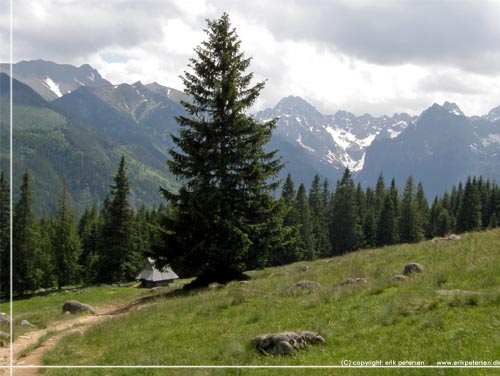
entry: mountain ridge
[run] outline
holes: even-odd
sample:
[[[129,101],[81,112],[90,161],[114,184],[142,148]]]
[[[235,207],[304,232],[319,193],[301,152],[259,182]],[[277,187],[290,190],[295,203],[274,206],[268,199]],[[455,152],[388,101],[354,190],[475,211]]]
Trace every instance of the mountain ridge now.
[[[486,115],[467,117],[455,103],[432,104],[417,116],[404,113],[375,117],[369,114],[358,115],[341,110],[325,115],[304,99],[297,96],[283,97],[274,107],[257,112],[254,116],[258,122],[278,118],[277,125],[267,150],[279,149],[279,154],[287,164],[280,174],[282,180],[289,172],[297,183],[309,186],[315,173],[335,183],[346,167],[350,168],[356,179],[366,185],[373,185],[381,172],[388,178],[395,177],[399,185],[410,175],[422,182],[431,195],[450,189],[452,185],[472,174],[482,174],[487,178],[500,179],[494,164],[499,163],[497,150],[500,144],[500,106],[493,108]],[[170,135],[179,129],[174,117],[185,113],[180,103],[189,99],[184,92],[155,83],[143,84],[140,80],[132,84],[123,83],[114,85],[100,76],[99,72],[87,64],[78,67],[38,60],[14,64],[14,76],[21,75],[29,84],[14,79],[14,101],[19,105],[26,101],[26,107],[41,106],[45,108],[43,116],[56,122],[67,122],[68,131],[95,132],[106,136],[122,149],[128,149],[138,163],[145,163],[175,187],[174,179],[164,164],[173,145]],[[59,97],[47,84],[48,73],[61,92]],[[22,119],[32,127],[36,120],[28,118],[31,110],[24,109]],[[76,73],[88,79],[88,84],[75,78]],[[29,94],[24,85],[32,89],[39,97]],[[43,98],[40,87],[52,94]],[[40,65],[30,73],[29,67]]]

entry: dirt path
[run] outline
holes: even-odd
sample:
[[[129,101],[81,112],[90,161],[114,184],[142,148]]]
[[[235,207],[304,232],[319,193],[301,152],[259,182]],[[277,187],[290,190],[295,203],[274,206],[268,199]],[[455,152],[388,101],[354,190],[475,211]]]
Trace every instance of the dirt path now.
[[[22,336],[17,337],[13,344],[14,359],[13,366],[36,366],[31,368],[18,368],[13,370],[13,375],[24,376],[38,375],[38,370],[37,365],[42,365],[42,359],[44,354],[54,348],[61,339],[66,335],[79,332],[82,333],[91,326],[115,316],[126,314],[134,307],[143,303],[144,299],[140,299],[124,305],[116,305],[104,307],[96,307],[96,315],[89,315],[79,316],[71,320],[60,321],[51,323],[44,329],[29,332]],[[8,346],[6,347],[0,347],[0,366],[10,366],[10,350]],[[19,355],[29,347],[35,345],[46,333],[54,333],[39,346],[28,353],[23,357],[19,359]],[[7,367],[0,370],[0,376],[11,374]]]

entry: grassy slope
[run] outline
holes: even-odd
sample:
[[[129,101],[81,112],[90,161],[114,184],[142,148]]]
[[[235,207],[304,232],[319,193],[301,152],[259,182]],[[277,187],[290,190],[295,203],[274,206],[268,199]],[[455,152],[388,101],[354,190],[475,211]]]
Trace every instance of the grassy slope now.
[[[145,296],[151,295],[147,290],[130,288],[108,287],[95,287],[97,288],[66,290],[61,292],[53,291],[44,296],[39,296],[13,301],[13,313],[14,321],[17,325],[23,320],[27,320],[31,323],[36,326],[35,330],[44,328],[51,322],[75,318],[63,314],[62,309],[64,302],[71,300],[75,300],[89,304],[93,306],[105,306],[128,303],[132,300],[141,298]],[[14,338],[25,333],[31,329],[15,326],[14,334]],[[10,310],[10,304],[6,302],[0,304],[0,312],[8,313]]]
[[[45,364],[104,365],[339,365],[342,359],[359,360],[420,360],[431,366],[442,360],[500,360],[500,354],[500,254],[499,250],[500,234],[499,230],[466,235],[458,242],[424,243],[357,252],[327,262],[320,260],[310,263],[307,272],[299,271],[300,264],[251,272],[252,279],[248,285],[230,284],[218,291],[201,290],[195,293],[166,295],[124,317],[95,326],[82,335],[69,335],[51,352],[45,356]],[[309,330],[320,333],[327,341],[324,347],[312,347],[291,357],[264,357],[252,350],[250,340],[257,334],[290,331]],[[285,373],[275,370],[176,370],[150,370],[140,373],[149,375],[172,374],[248,374],[269,375]],[[393,275],[402,273],[403,265],[409,262],[419,262],[426,270],[403,284],[389,281]],[[478,291],[486,294],[475,298],[437,296],[436,289],[460,289]],[[72,370],[71,375],[135,375],[138,370]],[[415,370],[401,369],[393,371],[400,374],[470,374],[472,370]],[[320,282],[325,288],[313,291],[296,289],[292,286],[301,279]],[[368,284],[339,286],[339,282],[349,277],[368,277]],[[320,370],[298,371],[287,370],[293,374],[325,374]],[[64,375],[67,370],[45,370],[48,375]],[[492,374],[495,370],[483,369],[473,374]],[[371,370],[369,374],[382,374],[384,370]],[[349,374],[359,374],[360,370],[351,370]]]

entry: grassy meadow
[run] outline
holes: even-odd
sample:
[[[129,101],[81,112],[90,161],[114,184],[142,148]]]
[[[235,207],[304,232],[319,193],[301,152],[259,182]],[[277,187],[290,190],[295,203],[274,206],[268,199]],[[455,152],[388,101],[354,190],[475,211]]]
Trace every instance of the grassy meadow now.
[[[29,298],[16,300],[13,303],[13,315],[15,324],[19,324],[23,320],[27,320],[31,323],[36,326],[35,330],[40,329],[44,329],[51,322],[74,319],[75,315],[64,315],[62,311],[62,307],[65,302],[69,300],[75,300],[89,304],[93,306],[106,306],[120,304],[124,304],[136,299],[151,295],[148,290],[129,288],[110,286],[112,287],[100,287],[67,289],[62,291],[50,291],[45,295],[34,296]],[[16,325],[14,328],[14,339],[32,329]],[[10,302],[0,303],[0,312],[9,313],[10,309]]]
[[[251,278],[248,284],[233,282],[218,290],[204,289],[188,292],[178,290],[161,293],[157,298],[135,308],[129,314],[95,325],[83,334],[67,335],[44,359],[45,365],[242,365],[265,366],[340,365],[342,361],[420,361],[433,366],[439,361],[500,360],[500,230],[466,234],[457,242],[428,242],[355,252],[341,257],[249,272]],[[90,304],[102,305],[108,300],[129,300],[151,292],[127,288],[97,288],[75,296],[61,293],[59,297],[37,298],[15,303],[15,312],[34,323],[45,310],[59,314],[62,303],[69,298]],[[70,375],[251,375],[298,374],[358,374],[363,370],[273,369],[181,369],[168,370],[106,369],[72,369]],[[251,339],[257,335],[286,331],[307,331],[318,332],[327,341],[324,346],[312,346],[289,357],[259,355],[251,346]],[[468,374],[487,375],[500,373],[493,369],[393,369],[391,373],[405,375],[436,374]],[[404,264],[417,261],[426,269],[404,282],[393,282],[392,276],[402,273]],[[482,294],[453,296],[437,295],[436,290],[471,290]],[[296,287],[295,283],[303,280],[318,282],[323,288],[312,290]],[[68,369],[43,369],[43,375],[68,375]],[[343,280],[356,277],[367,278],[367,283],[340,285]],[[364,372],[372,375],[384,374],[388,369],[371,369]]]

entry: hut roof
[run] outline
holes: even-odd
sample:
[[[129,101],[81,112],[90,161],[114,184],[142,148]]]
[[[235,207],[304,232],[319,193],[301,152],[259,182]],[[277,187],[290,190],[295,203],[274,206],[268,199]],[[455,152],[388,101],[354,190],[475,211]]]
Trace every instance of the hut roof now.
[[[142,270],[136,278],[136,280],[143,280],[155,282],[165,280],[179,279],[178,275],[167,265],[161,269],[163,270],[158,270],[154,265],[154,261],[152,258],[148,258],[146,264]]]

